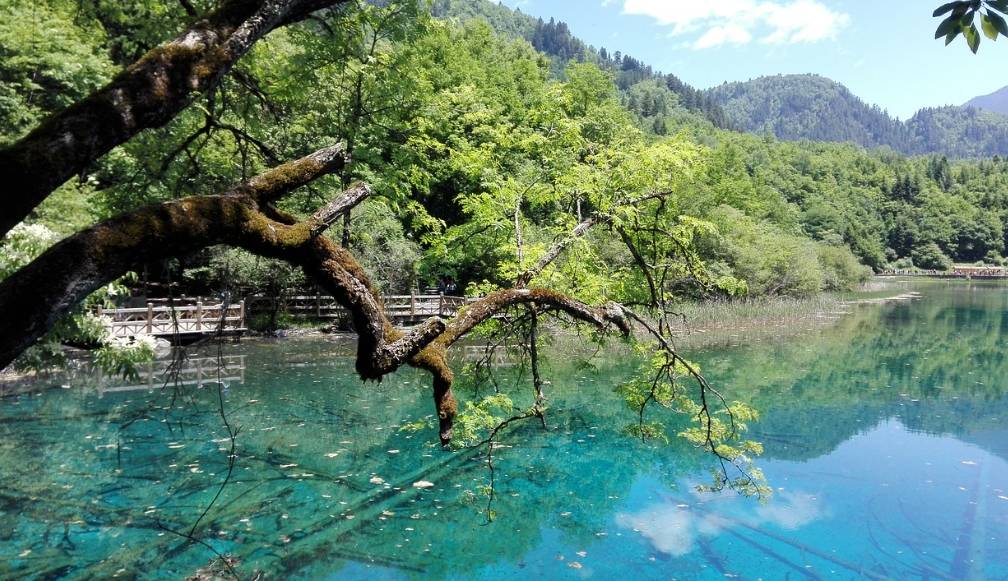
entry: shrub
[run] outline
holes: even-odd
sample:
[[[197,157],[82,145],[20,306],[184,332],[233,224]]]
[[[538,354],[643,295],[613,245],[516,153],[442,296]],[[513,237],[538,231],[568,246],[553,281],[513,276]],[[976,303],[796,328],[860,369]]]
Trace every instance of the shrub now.
[[[56,241],[57,235],[44,225],[19,223],[0,242],[0,280],[3,280],[36,258]]]
[[[946,271],[951,270],[953,263],[951,259],[946,255],[936,243],[932,242],[914,248],[911,254],[912,261],[916,267],[923,269]]]
[[[891,264],[891,268],[895,269],[904,270],[914,269],[914,263],[910,257],[903,257],[895,261]]]
[[[823,274],[822,290],[837,291],[852,290],[869,279],[872,273],[870,268],[861,264],[849,249],[845,246],[819,245],[818,249],[818,258]]]

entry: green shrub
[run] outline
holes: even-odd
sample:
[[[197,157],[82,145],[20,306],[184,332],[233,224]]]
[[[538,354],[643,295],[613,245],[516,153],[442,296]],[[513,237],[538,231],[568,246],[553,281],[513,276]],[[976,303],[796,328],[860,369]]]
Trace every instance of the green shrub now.
[[[823,279],[822,290],[833,291],[839,291],[852,290],[869,279],[872,273],[870,268],[861,264],[850,250],[845,246],[837,246],[820,244],[818,248],[818,260],[823,272]]]
[[[953,263],[952,259],[947,256],[936,243],[932,242],[912,249],[911,257],[913,262],[916,267],[923,269],[945,271],[951,270]]]
[[[906,270],[913,269],[914,265],[913,260],[909,257],[904,257],[898,259],[891,264],[891,268],[901,270]]]

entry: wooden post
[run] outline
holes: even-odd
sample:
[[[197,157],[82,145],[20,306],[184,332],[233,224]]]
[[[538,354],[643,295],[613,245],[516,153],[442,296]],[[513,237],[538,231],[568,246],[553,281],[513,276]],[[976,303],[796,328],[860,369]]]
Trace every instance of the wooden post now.
[[[203,318],[203,303],[201,299],[198,299],[196,306],[196,332],[202,332],[203,328],[202,320]]]
[[[238,329],[245,329],[245,300],[241,299],[239,303],[239,324]]]
[[[320,319],[321,317],[321,300],[320,289],[316,286],[316,317]]]
[[[438,314],[439,316],[443,316],[444,293],[440,293],[438,296]]]
[[[147,306],[146,329],[148,335],[153,335],[153,303],[148,301]]]
[[[416,297],[415,290],[411,288],[410,303],[410,315],[412,319],[416,316]]]

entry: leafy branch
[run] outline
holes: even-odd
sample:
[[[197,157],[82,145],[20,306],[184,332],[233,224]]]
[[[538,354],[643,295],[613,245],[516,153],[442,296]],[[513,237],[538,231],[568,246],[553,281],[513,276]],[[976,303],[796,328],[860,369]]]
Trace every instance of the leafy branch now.
[[[937,8],[933,14],[934,18],[946,16],[935,31],[935,39],[944,38],[946,47],[961,34],[974,54],[978,52],[981,41],[981,33],[992,41],[996,41],[999,35],[1008,37],[1008,22],[1003,15],[1008,15],[1008,0],[961,0],[947,3]],[[978,20],[980,25],[978,30],[977,24]]]

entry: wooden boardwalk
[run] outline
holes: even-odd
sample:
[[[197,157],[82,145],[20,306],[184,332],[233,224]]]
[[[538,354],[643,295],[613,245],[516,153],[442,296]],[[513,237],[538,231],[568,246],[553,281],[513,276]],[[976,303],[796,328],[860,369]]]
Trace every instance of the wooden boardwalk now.
[[[997,280],[1008,279],[1008,269],[993,267],[989,268],[979,267],[956,267],[949,271],[910,269],[887,270],[880,272],[878,276],[889,277],[920,277],[946,279]]]
[[[146,334],[157,337],[190,339],[221,333],[225,335],[239,335],[247,331],[246,313],[269,313],[276,307],[280,312],[336,321],[348,321],[349,314],[332,296],[317,294],[312,295],[299,295],[279,298],[256,296],[226,305],[220,302],[210,302],[203,299],[178,299],[170,302],[165,299],[152,299],[143,307],[108,309],[97,308],[97,314],[110,319],[109,330],[113,337],[124,338]],[[388,317],[396,326],[409,326],[417,324],[432,316],[451,317],[472,300],[465,297],[438,295],[415,295],[391,295],[382,297]]]
[[[465,297],[441,295],[414,295],[387,295],[382,297],[387,315],[393,324],[404,326],[415,325],[432,316],[451,317],[472,300]],[[323,319],[343,320],[348,318],[348,312],[337,303],[334,297],[323,294],[301,295],[278,298],[259,296],[248,297],[249,312],[269,312],[278,307],[279,311],[294,315],[303,315]]]
[[[124,338],[146,334],[158,337],[189,337],[218,334],[233,335],[245,332],[245,304],[244,300],[232,304],[208,303],[198,300],[194,303],[185,303],[181,301],[174,301],[170,304],[162,300],[148,302],[145,307],[107,309],[97,308],[97,314],[110,319],[109,329],[113,337]]]

